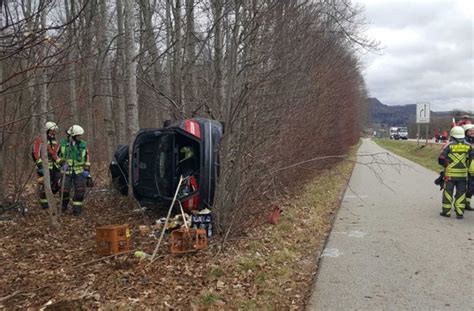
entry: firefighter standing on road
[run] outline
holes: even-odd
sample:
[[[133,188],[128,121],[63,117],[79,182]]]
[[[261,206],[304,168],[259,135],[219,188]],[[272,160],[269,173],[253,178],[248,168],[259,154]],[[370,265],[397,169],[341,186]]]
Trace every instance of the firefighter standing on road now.
[[[466,202],[465,209],[470,211],[474,210],[474,209],[471,205],[472,197],[474,190],[474,174],[471,170],[468,173],[468,181],[466,195]],[[463,126],[463,128],[465,132],[465,141],[469,144],[470,144],[473,149],[474,147],[474,125],[472,124],[467,124]],[[474,166],[474,160],[471,160],[471,166]]]
[[[71,189],[74,188],[74,195],[72,199],[73,214],[78,217],[81,213],[87,184],[91,182],[89,173],[90,169],[89,154],[86,141],[81,139],[84,132],[83,128],[78,125],[72,125],[67,131],[68,139],[61,139],[59,153],[59,162],[65,175],[63,194],[62,207],[63,211],[67,211]]]
[[[446,217],[450,217],[451,209],[454,202],[455,211],[458,219],[462,219],[465,207],[468,170],[471,174],[474,173],[474,152],[471,146],[464,141],[465,136],[463,128],[455,125],[450,131],[451,141],[444,146],[438,158],[439,164],[443,166],[445,170],[445,184],[442,201],[442,211],[439,215]],[[453,201],[454,188],[456,188],[456,194]]]
[[[60,130],[55,122],[49,121],[46,124],[47,142],[48,166],[50,174],[51,189],[54,195],[59,191],[59,181],[61,176],[58,164],[54,163],[59,159],[57,153],[60,145],[56,139],[56,131]],[[44,169],[41,157],[41,149],[42,139],[40,134],[34,140],[32,155],[37,167],[36,173],[38,178],[39,197],[39,203],[41,207],[45,209],[48,208],[48,200],[47,200],[43,182]]]

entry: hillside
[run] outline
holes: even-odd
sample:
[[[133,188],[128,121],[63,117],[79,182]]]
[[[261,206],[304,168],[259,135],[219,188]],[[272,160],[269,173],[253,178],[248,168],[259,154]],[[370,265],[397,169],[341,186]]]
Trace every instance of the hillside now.
[[[416,111],[416,105],[414,104],[399,106],[389,106],[382,103],[376,98],[368,98],[369,111],[371,115],[371,124],[384,124],[388,126],[394,125],[403,126],[408,126],[408,122],[414,122]]]
[[[386,105],[381,102],[376,98],[368,98],[368,104],[370,115],[370,124],[375,125],[375,124],[389,126],[409,126],[409,124],[415,123],[416,108],[416,104],[392,106]],[[462,111],[431,111],[432,124],[440,122],[443,125],[448,124],[453,116],[457,119],[468,112]],[[436,127],[445,127],[443,126],[439,126],[436,124]]]

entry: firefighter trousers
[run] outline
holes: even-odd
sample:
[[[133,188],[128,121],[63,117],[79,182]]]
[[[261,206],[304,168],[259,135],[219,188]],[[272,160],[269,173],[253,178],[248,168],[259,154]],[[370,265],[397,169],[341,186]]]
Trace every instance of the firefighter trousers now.
[[[61,174],[59,170],[55,168],[49,170],[50,174],[50,180],[52,193],[55,194],[59,191],[60,188],[59,183],[61,176]],[[38,175],[38,183],[39,199],[39,203],[41,207],[45,209],[48,208],[48,202],[45,191],[43,181],[43,176]]]
[[[86,188],[86,178],[82,174],[76,175],[75,173],[65,176],[63,192],[62,208],[64,212],[67,209],[71,194],[71,191],[74,187],[74,195],[72,199],[73,214],[77,215],[81,214]]]
[[[442,213],[446,215],[450,215],[452,206],[454,203],[454,208],[457,215],[463,215],[465,206],[466,198],[466,191],[467,183],[466,179],[448,179],[445,183],[443,194],[442,203]],[[456,193],[454,197],[454,189],[456,189]]]

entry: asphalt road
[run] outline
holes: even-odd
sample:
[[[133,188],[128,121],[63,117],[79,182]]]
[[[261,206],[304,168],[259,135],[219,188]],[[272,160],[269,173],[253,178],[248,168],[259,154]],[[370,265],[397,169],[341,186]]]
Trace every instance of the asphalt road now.
[[[453,210],[451,219],[438,216],[441,209],[441,191],[432,183],[437,174],[405,159],[392,155],[379,154],[374,157],[369,155],[388,152],[366,138],[359,150],[358,163],[355,168],[320,262],[320,268],[307,310],[474,310],[474,212],[466,211],[464,220],[457,220]]]

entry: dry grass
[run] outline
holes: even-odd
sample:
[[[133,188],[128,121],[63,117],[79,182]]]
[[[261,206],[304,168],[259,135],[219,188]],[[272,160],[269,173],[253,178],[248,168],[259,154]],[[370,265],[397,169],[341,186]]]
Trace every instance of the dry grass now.
[[[251,231],[248,237],[229,247],[229,249],[221,258],[218,271],[223,271],[227,277],[221,278],[222,282],[232,281],[221,289],[217,286],[215,290],[223,298],[207,305],[218,307],[226,306],[232,309],[258,310],[275,309],[303,309],[310,293],[313,277],[316,273],[319,257],[327,237],[330,231],[335,214],[340,205],[340,201],[353,168],[353,162],[349,160],[341,163],[329,171],[326,171],[307,185],[295,199],[285,205],[281,222],[274,226],[263,226]],[[215,278],[215,270],[211,270],[209,277],[218,283],[219,278]],[[199,299],[209,301],[209,293],[205,292]],[[357,147],[351,151],[352,161]]]

